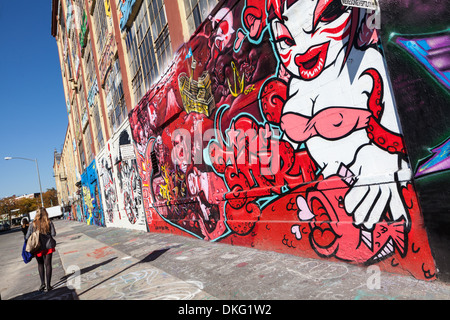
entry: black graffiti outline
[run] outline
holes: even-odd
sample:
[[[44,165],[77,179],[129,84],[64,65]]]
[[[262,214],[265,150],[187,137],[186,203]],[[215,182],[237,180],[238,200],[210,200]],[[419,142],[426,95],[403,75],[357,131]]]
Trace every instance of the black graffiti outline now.
[[[289,244],[289,239],[286,238],[286,234],[283,235],[283,239],[282,241],[283,245],[284,245],[290,248],[297,249],[295,248],[297,247],[292,244],[293,242],[291,239]]]
[[[430,279],[434,277],[435,277],[435,273],[432,274],[430,269],[426,270],[424,269],[425,263],[423,263],[422,266],[422,270],[425,278]]]

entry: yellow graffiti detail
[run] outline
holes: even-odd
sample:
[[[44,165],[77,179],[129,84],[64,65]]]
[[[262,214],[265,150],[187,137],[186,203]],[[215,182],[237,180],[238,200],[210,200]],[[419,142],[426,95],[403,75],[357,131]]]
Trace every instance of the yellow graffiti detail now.
[[[229,80],[227,77],[228,86],[233,97],[237,97],[239,95],[244,91],[245,81],[245,77],[243,76],[241,77],[238,71],[234,62],[235,61],[231,61],[231,66],[233,70],[234,84],[234,90],[233,90]],[[238,87],[239,84],[239,89]]]
[[[170,181],[169,182],[170,179],[167,171],[167,167],[166,165],[162,165],[161,168],[162,176],[164,180],[165,184],[161,184],[160,187],[160,194],[163,199],[167,200],[167,202],[170,202],[171,198],[170,191],[170,185],[169,187]]]
[[[245,95],[247,95],[253,91],[256,90],[254,83],[253,85],[250,86],[252,87],[247,88],[244,92]]]
[[[111,10],[109,0],[104,0],[105,12],[106,14],[110,19],[111,15]]]
[[[183,105],[185,110],[188,114],[192,112],[201,113],[209,116],[215,108],[215,104],[211,89],[211,80],[208,72],[204,71],[196,81],[193,77],[196,66],[196,61],[193,60],[191,68],[191,72],[190,76],[183,72],[178,76],[178,83]]]
[[[185,196],[186,194],[185,174],[180,172],[169,173],[168,164],[161,166],[161,170],[162,176],[164,183],[160,184],[159,193],[162,199],[166,200],[167,205],[171,206],[170,202],[176,198]]]
[[[91,195],[89,189],[85,186],[83,186],[83,196],[85,205],[86,205],[89,216],[87,220],[87,224],[90,225],[93,219],[93,200],[91,197]]]

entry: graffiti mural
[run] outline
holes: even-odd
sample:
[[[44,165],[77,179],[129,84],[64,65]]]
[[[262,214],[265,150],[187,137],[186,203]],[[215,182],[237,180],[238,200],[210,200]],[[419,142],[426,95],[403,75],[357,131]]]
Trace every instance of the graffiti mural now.
[[[435,269],[412,181],[412,173],[396,113],[396,107],[377,30],[370,26],[370,11],[343,6],[340,1],[248,0],[244,1],[226,1],[215,8],[187,43],[177,51],[171,65],[129,114],[149,230],[187,235],[207,240],[256,247],[305,256],[335,259],[361,264],[379,263],[386,270],[409,273],[419,278],[434,279]],[[421,243],[419,254],[416,243]]]
[[[254,16],[251,10],[270,13],[266,19],[246,25],[247,37],[258,44],[264,31],[269,32],[274,43],[274,53],[279,59],[278,71],[268,82],[263,92],[262,111],[267,119],[279,127],[282,133],[282,140],[288,143],[288,149],[294,154],[303,149],[317,166],[316,176],[312,180],[324,179],[314,186],[315,191],[299,194],[295,201],[299,206],[299,221],[311,221],[310,241],[314,249],[321,255],[337,257],[344,260],[357,260],[362,263],[391,253],[396,249],[404,255],[406,227],[408,229],[410,217],[402,202],[399,179],[387,178],[386,175],[402,172],[407,166],[404,160],[404,150],[394,114],[394,105],[389,90],[382,58],[376,47],[376,32],[367,30],[363,10],[345,8],[335,1],[329,2],[271,2],[265,3],[248,1],[243,17],[244,21],[251,21]],[[384,230],[384,237],[375,242],[372,236],[380,233],[374,225]],[[268,95],[278,95],[282,101],[273,105]],[[307,22],[297,18],[303,15],[313,18]],[[335,227],[323,221],[337,222]],[[270,88],[272,82],[276,83],[275,90]],[[404,221],[398,225],[387,222]],[[310,28],[301,28],[304,24]],[[360,246],[362,241],[367,246]]]
[[[407,0],[395,1],[387,0],[382,3],[382,24],[381,35],[386,46],[385,51],[386,62],[390,72],[393,90],[409,156],[414,173],[414,180],[431,246],[433,250],[440,279],[450,281],[450,265],[447,258],[450,253],[447,244],[450,240],[448,231],[450,227],[449,218],[450,177],[449,164],[450,160],[449,145],[450,134],[448,106],[450,102],[449,69],[450,63],[450,32],[448,26],[448,19],[450,8],[446,2],[434,2],[426,0],[411,1]]]
[[[101,201],[98,178],[97,169],[95,160],[93,160],[90,165],[86,168],[85,172],[81,176],[81,180],[82,196],[84,219],[88,225],[105,226],[105,220]]]
[[[436,80],[439,85],[443,87],[445,91],[449,92],[450,88],[450,29],[430,34],[416,35],[406,35],[392,34],[391,41],[396,43],[400,47],[410,54],[413,59],[425,70],[429,77]],[[415,176],[416,178],[445,171],[450,169],[449,163],[450,163],[449,141],[450,137],[448,137],[438,145],[430,148],[431,155],[426,157],[418,162]]]
[[[103,148],[103,149],[98,155],[96,160],[98,164],[98,168],[101,188],[102,192],[103,205],[106,222],[107,226],[113,225],[115,220],[114,213],[118,211],[117,206],[117,196],[113,174],[113,167],[112,162],[110,157],[107,153],[106,149],[110,149],[110,145],[108,142],[107,148]]]
[[[450,137],[446,141],[435,147],[430,150],[431,155],[428,157],[421,160],[418,164],[418,168],[417,168],[415,177],[420,177],[450,170]]]
[[[117,130],[107,144],[98,155],[97,159],[100,182],[102,193],[103,206],[105,214],[106,224],[109,227],[122,227],[141,230],[147,230],[146,220],[143,208],[143,204],[141,182],[137,167],[137,163],[131,138],[131,133],[128,120],[124,122]]]
[[[205,240],[216,240],[228,233],[225,221],[220,194],[225,191],[225,186],[222,180],[218,177],[205,165],[200,163],[193,165],[195,158],[200,156],[207,144],[201,140],[192,138],[197,134],[202,135],[204,129],[212,128],[214,122],[207,117],[205,113],[189,110],[185,110],[178,85],[174,73],[170,72],[167,76],[167,81],[161,81],[158,87],[149,91],[129,116],[136,148],[137,160],[140,174],[149,231],[171,230],[175,233],[179,231]],[[197,110],[209,110],[207,105],[202,104],[205,99],[199,99],[192,103],[198,105]],[[198,90],[199,82],[193,79],[189,86]],[[188,66],[182,71],[189,72]],[[180,62],[182,55],[178,55]],[[201,96],[200,92],[195,98]]]
[[[80,205],[78,203],[75,207],[76,216],[76,220],[80,222],[85,222],[83,212],[82,214],[82,209]]]
[[[450,74],[448,70],[450,51],[448,47],[450,40],[450,30],[446,30],[445,32],[433,34],[434,35],[422,35],[421,37],[413,39],[407,39],[400,36],[396,36],[395,42],[407,51],[422,64],[425,69],[443,85],[446,89],[450,89]]]

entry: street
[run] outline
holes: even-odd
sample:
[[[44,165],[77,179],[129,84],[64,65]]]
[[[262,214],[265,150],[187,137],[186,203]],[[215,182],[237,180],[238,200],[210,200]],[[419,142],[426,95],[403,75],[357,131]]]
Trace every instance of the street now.
[[[279,253],[204,241],[168,234],[150,233],[125,229],[95,227],[72,221],[55,220],[57,249],[53,256],[53,269],[52,284],[55,288],[47,294],[38,292],[40,282],[35,259],[26,265],[21,258],[23,235],[19,227],[0,233],[0,291],[2,300],[213,300],[390,300],[418,299],[435,300],[450,300],[450,285],[438,281],[427,282],[410,277],[381,272],[373,268],[362,267],[316,259],[303,258]],[[182,312],[190,312],[187,306]]]

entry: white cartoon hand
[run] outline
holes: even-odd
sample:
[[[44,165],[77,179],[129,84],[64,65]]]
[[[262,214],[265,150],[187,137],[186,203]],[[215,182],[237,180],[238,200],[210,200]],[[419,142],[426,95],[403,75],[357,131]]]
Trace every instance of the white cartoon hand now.
[[[370,230],[376,223],[378,223],[388,207],[394,221],[404,218],[408,224],[408,215],[399,192],[400,185],[399,176],[406,180],[405,173],[410,175],[410,169],[405,167],[405,163],[401,163],[398,156],[387,152],[373,145],[366,145],[360,149],[356,156],[356,160],[350,168],[351,171],[357,175],[357,180],[345,197],[344,202],[347,213],[353,215],[355,224],[359,226],[362,225]]]

